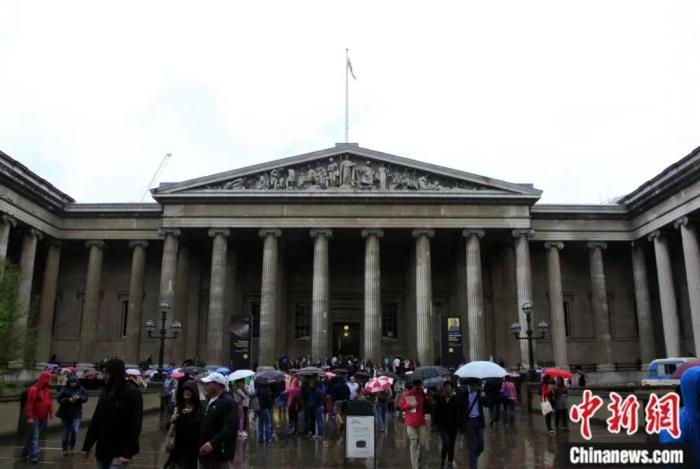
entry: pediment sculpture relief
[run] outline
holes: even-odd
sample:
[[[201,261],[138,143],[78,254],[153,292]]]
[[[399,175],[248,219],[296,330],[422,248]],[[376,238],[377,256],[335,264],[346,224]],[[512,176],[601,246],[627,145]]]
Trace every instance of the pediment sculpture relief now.
[[[279,190],[352,190],[385,191],[408,191],[474,190],[483,189],[477,185],[400,166],[345,156],[341,158],[330,158],[299,165],[283,166],[261,173],[239,177],[226,182],[206,187],[215,190],[260,190],[264,191]]]

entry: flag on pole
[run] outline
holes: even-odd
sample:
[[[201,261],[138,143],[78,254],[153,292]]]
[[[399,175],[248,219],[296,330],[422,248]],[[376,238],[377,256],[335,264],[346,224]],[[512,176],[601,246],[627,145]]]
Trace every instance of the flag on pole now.
[[[354,80],[356,80],[356,76],[354,74],[351,62],[348,55],[347,62],[347,68],[350,74]]]

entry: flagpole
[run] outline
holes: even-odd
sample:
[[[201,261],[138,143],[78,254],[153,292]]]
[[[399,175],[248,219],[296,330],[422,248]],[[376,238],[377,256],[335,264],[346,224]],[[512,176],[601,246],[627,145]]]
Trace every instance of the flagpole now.
[[[345,70],[346,68],[345,95],[345,143],[349,143],[349,90],[348,79],[349,65],[348,67],[349,59],[349,51],[346,47],[346,63]]]

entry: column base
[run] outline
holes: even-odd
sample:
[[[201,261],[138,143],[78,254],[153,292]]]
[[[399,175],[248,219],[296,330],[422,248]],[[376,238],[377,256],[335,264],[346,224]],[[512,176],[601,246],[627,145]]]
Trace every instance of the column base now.
[[[596,368],[597,373],[598,372],[612,372],[616,371],[616,366],[612,363],[608,363],[610,364],[598,364]]]

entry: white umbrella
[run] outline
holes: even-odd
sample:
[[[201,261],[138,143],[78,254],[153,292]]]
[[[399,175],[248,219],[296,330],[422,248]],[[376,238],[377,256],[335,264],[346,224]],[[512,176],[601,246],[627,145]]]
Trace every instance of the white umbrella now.
[[[237,370],[230,374],[228,378],[229,381],[236,381],[240,379],[244,379],[248,377],[256,375],[255,374],[255,372],[251,370],[246,370],[242,369],[244,370]]]
[[[494,362],[486,361],[473,361],[463,365],[454,373],[461,378],[475,378],[479,379],[494,378],[502,378],[508,374],[506,370]]]

